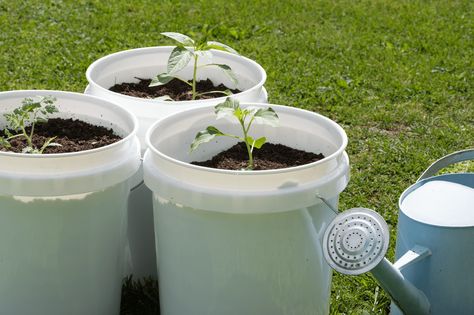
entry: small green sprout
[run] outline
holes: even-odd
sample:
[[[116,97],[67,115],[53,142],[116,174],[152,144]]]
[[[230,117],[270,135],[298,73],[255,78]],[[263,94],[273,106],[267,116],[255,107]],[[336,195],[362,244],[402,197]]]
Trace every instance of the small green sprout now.
[[[152,80],[149,86],[152,87],[166,84],[172,80],[175,79],[182,81],[192,87],[192,100],[195,100],[199,96],[212,93],[221,93],[225,95],[231,94],[231,91],[212,91],[201,93],[196,92],[197,73],[197,69],[204,67],[215,66],[221,69],[232,81],[235,85],[237,82],[237,78],[231,67],[225,64],[217,64],[213,63],[198,65],[198,60],[200,56],[212,57],[211,49],[226,51],[234,54],[238,54],[235,50],[228,46],[219,42],[213,41],[207,41],[205,37],[197,42],[186,35],[173,32],[165,32],[161,34],[170,38],[179,43],[177,45],[172,51],[169,57],[167,65],[167,72],[159,74],[154,78]],[[186,80],[180,78],[175,74],[188,65],[191,60],[194,60],[193,71],[193,77],[191,83]]]
[[[11,148],[10,140],[21,137],[25,138],[27,142],[27,146],[22,151],[21,153],[42,154],[47,147],[54,146],[60,146],[60,144],[52,142],[56,137],[48,138],[39,149],[33,143],[33,137],[35,129],[35,125],[47,122],[47,116],[59,111],[53,103],[57,100],[53,97],[48,96],[42,97],[38,100],[34,100],[31,98],[25,98],[22,102],[22,106],[18,107],[12,111],[14,112],[3,114],[7,122],[7,128],[4,129],[4,137],[0,137],[0,145],[6,148]],[[10,130],[15,131],[19,133],[13,134]],[[30,131],[26,130],[29,125]]]
[[[248,154],[248,165],[246,169],[251,170],[254,168],[253,153],[254,148],[260,149],[266,142],[266,138],[262,137],[255,139],[249,135],[249,131],[252,124],[254,122],[265,124],[276,127],[279,122],[279,118],[275,111],[271,107],[263,108],[249,106],[245,108],[241,108],[238,101],[231,98],[227,98],[226,101],[215,106],[216,120],[225,117],[235,117],[239,122],[243,132],[243,136],[238,136],[221,132],[220,130],[213,126],[209,126],[205,129],[197,133],[195,138],[190,147],[191,153],[202,144],[210,141],[218,136],[224,136],[237,139],[245,143]]]

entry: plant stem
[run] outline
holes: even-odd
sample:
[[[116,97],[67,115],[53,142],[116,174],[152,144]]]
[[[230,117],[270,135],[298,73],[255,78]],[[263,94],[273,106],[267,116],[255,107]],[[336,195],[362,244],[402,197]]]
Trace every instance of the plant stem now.
[[[245,127],[244,120],[239,120],[243,130],[244,136],[244,140],[247,150],[249,159],[247,169],[248,169],[252,170],[254,167],[252,151],[249,144],[247,140],[247,134],[248,130]]]
[[[39,154],[43,154],[44,151],[56,137],[55,135],[54,137],[52,137],[46,140],[43,144],[40,150],[39,149]]]
[[[229,96],[228,92],[224,91],[220,91],[216,90],[214,91],[210,91],[201,93],[197,93],[197,96],[206,95],[206,94],[221,93],[221,94]]]
[[[5,139],[8,141],[18,137],[24,137],[26,138],[24,134],[18,134],[11,136]]]
[[[192,90],[192,100],[196,100],[195,99],[197,95],[196,90],[196,83],[197,77],[196,79],[197,71],[197,67],[198,55],[196,54],[194,54],[194,66],[193,73]]]
[[[28,135],[28,134],[23,126],[21,128],[23,134],[27,141],[29,147],[33,148],[32,140]]]
[[[32,121],[31,130],[29,139],[32,139],[33,137],[35,125],[36,116],[36,112],[34,112]]]

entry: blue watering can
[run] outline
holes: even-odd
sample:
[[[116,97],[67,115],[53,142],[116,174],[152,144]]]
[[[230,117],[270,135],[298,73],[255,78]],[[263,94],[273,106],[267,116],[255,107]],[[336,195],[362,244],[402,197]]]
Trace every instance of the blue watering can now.
[[[396,253],[397,260],[393,265],[384,257],[389,245],[389,232],[387,224],[379,214],[372,210],[364,208],[356,208],[339,213],[325,231],[323,245],[325,258],[332,268],[344,274],[355,275],[370,271],[384,289],[392,298],[391,314],[438,315],[453,314],[474,314],[474,173],[450,174],[433,176],[441,169],[454,163],[474,159],[474,148],[445,156],[434,163],[423,173],[416,183],[404,191],[400,198]]]

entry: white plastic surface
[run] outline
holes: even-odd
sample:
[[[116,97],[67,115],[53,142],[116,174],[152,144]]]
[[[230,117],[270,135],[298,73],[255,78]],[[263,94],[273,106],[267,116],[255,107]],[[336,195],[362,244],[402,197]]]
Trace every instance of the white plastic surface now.
[[[211,124],[225,132],[236,132],[238,127],[223,120],[216,121],[213,106],[194,109],[165,118],[151,128],[147,136],[148,149],[144,161],[144,176],[146,185],[153,189],[155,230],[160,283],[161,314],[168,315],[197,314],[220,315],[270,315],[301,314],[324,315],[329,314],[329,300],[332,271],[323,258],[322,241],[324,230],[336,214],[315,195],[323,196],[336,210],[339,193],[347,186],[349,168],[347,156],[344,152],[347,140],[344,130],[332,121],[313,112],[271,104],[280,117],[281,125],[277,128],[255,124],[250,134],[265,135],[269,141],[315,152],[322,152],[327,156],[324,160],[299,167],[265,171],[232,171],[218,170],[187,164],[193,160],[204,160],[235,143],[224,138],[202,145],[195,154],[189,155],[189,147],[197,131]],[[266,103],[253,106],[268,106]]]
[[[277,315],[298,314],[329,315],[329,307],[332,271],[322,256],[322,237],[325,229],[335,214],[321,202],[310,207],[275,213],[249,214],[234,214],[205,211],[193,208],[179,206],[173,202],[162,199],[155,193],[154,203],[155,207],[154,215],[158,256],[160,295],[160,314],[165,315],[201,314],[212,315]],[[331,203],[337,208],[337,198],[332,198]]]
[[[118,106],[101,99],[76,93],[52,91],[16,91],[0,93],[0,114],[20,106],[22,98],[29,97],[51,95],[57,98],[60,117],[74,117],[116,129],[125,139],[101,148],[74,153],[34,155],[0,152],[0,314],[45,315],[60,315],[64,314],[79,315],[115,315],[119,313],[122,281],[123,275],[127,201],[130,190],[129,177],[136,172],[140,164],[139,144],[135,135],[137,123],[132,115]]]
[[[417,221],[438,226],[453,227],[470,227],[474,226],[474,189],[468,186],[461,184],[444,180],[433,180],[425,183],[419,187],[413,190],[405,197],[401,203],[401,208],[406,215]]]
[[[256,171],[251,172],[243,171],[218,170],[192,165],[187,162],[195,160],[200,161],[205,160],[236,143],[235,139],[220,137],[199,147],[195,152],[189,155],[189,148],[197,132],[212,124],[223,132],[234,133],[240,132],[238,123],[225,120],[215,120],[214,107],[210,106],[194,109],[168,117],[156,123],[149,131],[147,137],[148,150],[144,159],[145,184],[162,197],[187,206],[231,213],[252,213],[285,211],[311,205],[319,202],[316,194],[324,198],[331,198],[339,194],[347,185],[349,178],[349,162],[344,150],[348,141],[345,132],[339,125],[325,117],[309,111],[278,105],[271,105],[280,117],[280,126],[276,128],[272,126],[253,124],[251,134],[265,135],[268,142],[279,143],[299,149],[323,154],[327,157],[322,160],[301,166],[276,170]],[[268,104],[251,104],[265,108]]]
[[[0,314],[43,315],[119,315],[124,259],[124,246],[126,227],[126,209],[129,186],[126,181],[100,191],[84,194],[53,197],[36,197],[0,196]]]
[[[142,145],[142,151],[146,150],[145,137],[147,129],[157,120],[186,109],[212,104],[217,104],[225,100],[225,97],[214,98],[205,100],[173,102],[138,98],[125,95],[107,90],[116,83],[129,82],[138,82],[137,78],[149,78],[166,71],[168,58],[174,46],[160,46],[134,49],[118,52],[104,57],[91,64],[87,70],[86,75],[89,85],[86,89],[86,93],[98,96],[115,102],[134,113],[138,117],[140,126],[138,132],[138,136]],[[255,62],[242,56],[214,50],[212,60],[200,58],[200,63],[207,63],[211,62],[230,65],[239,80],[236,86],[223,72],[214,67],[203,67],[198,73],[198,79],[204,79],[208,78],[215,83],[222,83],[231,88],[237,88],[243,92],[233,95],[241,101],[264,102],[268,101],[263,86],[266,79],[266,74],[263,68]],[[192,76],[192,67],[191,62],[187,67],[176,74],[189,80]]]
[[[99,190],[121,182],[127,179],[136,172],[140,164],[138,142],[136,138],[137,121],[129,112],[110,102],[94,97],[76,93],[56,91],[16,91],[0,93],[0,128],[4,128],[6,123],[3,114],[17,108],[25,97],[43,96],[50,95],[57,98],[56,105],[60,112],[51,117],[76,118],[113,129],[125,138],[115,143],[101,148],[73,153],[51,154],[22,154],[6,152],[0,152],[0,195],[43,196],[52,196],[76,194]]]

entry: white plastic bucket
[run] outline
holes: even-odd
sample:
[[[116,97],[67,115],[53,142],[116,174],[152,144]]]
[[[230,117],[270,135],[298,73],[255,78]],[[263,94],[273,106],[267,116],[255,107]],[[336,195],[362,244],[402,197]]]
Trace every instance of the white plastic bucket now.
[[[114,53],[98,59],[89,66],[86,72],[86,77],[89,83],[85,93],[95,95],[113,101],[134,113],[139,118],[139,125],[138,136],[142,145],[142,151],[146,150],[145,135],[149,127],[157,120],[186,109],[194,108],[223,102],[227,96],[212,99],[189,101],[176,101],[176,102],[139,98],[121,94],[108,89],[117,83],[128,82],[138,82],[138,78],[151,78],[162,72],[166,72],[168,58],[174,46],[159,46],[134,49]],[[267,102],[267,96],[263,86],[266,79],[266,74],[263,68],[256,62],[245,57],[222,51],[213,50],[212,63],[225,64],[229,65],[236,74],[238,81],[237,86],[220,70],[215,67],[203,67],[198,72],[198,80],[208,78],[216,84],[222,83],[229,87],[241,89],[242,93],[237,93],[232,97],[244,102]],[[192,62],[186,67],[176,74],[182,78],[191,79],[193,71]],[[201,56],[200,63],[208,63],[211,61]]]
[[[101,148],[73,153],[33,155],[4,152],[0,153],[0,314],[49,314],[119,314],[123,269],[124,241],[126,225],[126,207],[130,188],[129,179],[137,170],[140,164],[139,142],[136,137],[137,121],[130,113],[114,104],[98,98],[76,93],[38,90],[4,92],[0,93],[0,126],[5,127],[3,114],[19,106],[24,98],[50,95],[57,98],[56,105],[60,112],[53,117],[77,118],[94,124],[112,128],[125,138],[115,143]]]
[[[285,106],[271,105],[280,116],[280,126],[276,128],[263,125],[254,125],[251,134],[266,136],[269,142],[284,144],[295,148],[324,154],[327,158],[310,164],[285,169],[261,171],[236,171],[212,169],[188,164],[193,160],[205,160],[236,143],[233,139],[220,138],[199,147],[195,154],[189,155],[189,147],[197,132],[211,124],[228,133],[239,133],[239,125],[222,120],[216,121],[213,106],[189,110],[164,119],[154,124],[147,134],[148,149],[144,159],[144,177],[146,185],[153,191],[155,228],[158,256],[161,314],[167,315],[190,314],[240,314],[270,315],[287,314],[328,314],[331,279],[331,270],[323,258],[322,247],[323,232],[335,214],[317,196],[325,198],[337,209],[338,194],[347,186],[349,178],[349,162],[346,152],[347,137],[342,128],[331,120],[315,113]]]
[[[139,121],[138,136],[140,140],[143,154],[146,148],[145,139],[146,130],[156,121],[183,110],[221,103],[225,100],[225,96],[217,98],[203,100],[174,102],[137,98],[110,91],[109,88],[116,83],[129,82],[137,82],[137,78],[151,78],[157,74],[166,71],[168,58],[174,46],[161,46],[127,50],[108,55],[92,63],[87,70],[86,75],[89,84],[84,93],[101,97],[115,102],[135,114]],[[137,277],[152,276],[156,277],[156,264],[154,252],[153,222],[151,194],[150,190],[141,184],[143,179],[142,170],[132,178],[134,188],[130,196],[128,238],[130,243],[129,248],[131,256],[126,274],[132,273]],[[213,63],[227,64],[233,69],[238,79],[237,87],[221,70],[215,67],[204,67],[198,73],[198,79],[211,79],[215,84],[223,83],[228,87],[241,89],[241,92],[232,96],[240,101],[267,102],[267,93],[263,86],[266,79],[266,74],[263,68],[257,63],[245,57],[221,51],[212,50]],[[176,74],[187,79],[192,79],[192,64]],[[200,63],[212,61],[201,57]]]

